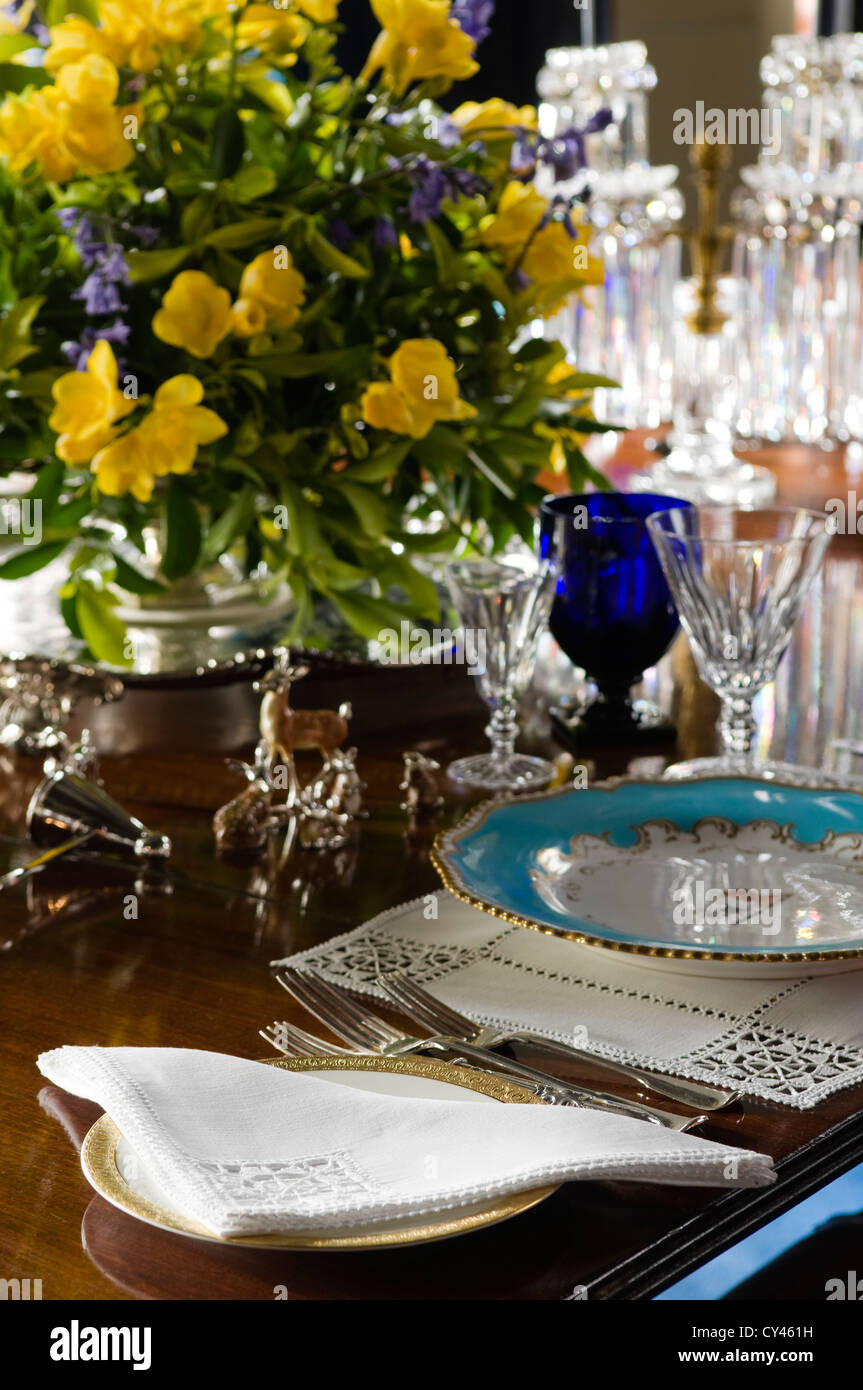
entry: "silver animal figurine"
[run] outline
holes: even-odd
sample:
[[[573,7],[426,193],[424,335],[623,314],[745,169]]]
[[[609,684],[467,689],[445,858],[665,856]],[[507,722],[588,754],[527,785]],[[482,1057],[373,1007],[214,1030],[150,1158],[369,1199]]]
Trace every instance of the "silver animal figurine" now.
[[[308,666],[292,666],[286,648],[276,650],[274,668],[253,688],[261,694],[260,727],[261,740],[256,757],[256,764],[266,763],[267,779],[274,788],[287,791],[287,804],[292,807],[299,799],[301,789],[296,771],[294,755],[298,751],[318,750],[325,766],[347,739],[352,711],[349,703],[342,704],[337,712],[330,710],[294,710],[290,703],[291,684],[308,674]],[[287,786],[282,785],[279,778],[280,766],[287,770]]]
[[[260,849],[264,846],[275,823],[272,803],[273,793],[270,786],[254,776],[237,796],[217,810],[213,818],[213,826],[217,848],[222,851]]]
[[[440,795],[435,775],[440,769],[440,764],[417,750],[413,750],[403,753],[404,773],[399,789],[405,794],[400,808],[413,818],[432,813],[444,806],[444,797]]]
[[[318,777],[301,792],[301,817],[299,835],[301,846],[308,848],[336,848],[345,844],[349,836],[351,823],[365,814],[362,808],[362,794],[365,787],[356,768],[357,748],[334,751],[325,762]]]

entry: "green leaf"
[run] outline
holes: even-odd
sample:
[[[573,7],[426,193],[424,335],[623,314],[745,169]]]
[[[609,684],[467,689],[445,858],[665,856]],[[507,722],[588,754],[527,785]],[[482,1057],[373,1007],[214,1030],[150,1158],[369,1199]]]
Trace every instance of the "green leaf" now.
[[[5,62],[16,54],[30,49],[39,48],[38,41],[30,35],[21,34],[0,35],[0,61]]]
[[[251,202],[267,195],[276,187],[277,179],[273,169],[260,165],[247,165],[236,173],[232,181],[232,189],[234,198],[241,203]]]
[[[340,475],[347,481],[362,482],[381,482],[393,476],[409,453],[414,442],[410,437],[387,447],[371,456],[368,460],[351,466]]]
[[[281,493],[282,502],[287,511],[288,526],[285,539],[288,550],[294,555],[307,557],[314,554],[328,553],[329,549],[321,534],[317,511],[303,495],[299,487],[289,482],[282,482]]]
[[[259,77],[244,77],[240,68],[239,76],[244,88],[255,96],[268,107],[286,120],[291,116],[294,110],[294,103],[286,84]]]
[[[78,590],[76,585],[69,583],[60,591],[60,609],[63,620],[74,638],[79,641],[85,641],[78,619],[76,607]]]
[[[134,594],[144,596],[153,596],[164,592],[165,586],[157,581],[142,574],[120,556],[114,555],[115,571],[114,582],[125,591]]]
[[[8,370],[36,350],[30,342],[30,334],[33,322],[45,301],[44,296],[32,296],[20,300],[0,320],[0,370]]]
[[[81,583],[75,602],[75,617],[87,646],[94,657],[115,667],[128,668],[132,665],[132,658],[128,648],[126,628],[113,612],[116,602],[109,593],[96,590],[92,585]]]
[[[190,494],[178,478],[172,476],[167,495],[165,513],[166,532],[165,549],[161,568],[166,579],[174,581],[190,573],[197,563],[201,548],[201,527],[197,509]]]
[[[0,62],[0,93],[22,93],[29,87],[37,88],[50,84],[53,80],[53,75],[40,67],[32,67],[15,64],[11,62]]]
[[[340,251],[315,229],[311,228],[307,235],[307,247],[323,267],[349,279],[366,279],[370,273],[368,269],[356,260]]]
[[[127,257],[130,276],[133,282],[142,283],[162,278],[180,267],[191,256],[193,249],[190,245],[182,247],[150,251],[130,251]]]
[[[185,170],[173,173],[165,179],[165,188],[181,197],[191,197],[200,194],[217,192],[219,185],[219,181],[212,172],[204,171],[197,172]]]
[[[378,640],[383,629],[399,629],[400,622],[406,618],[410,619],[410,614],[403,608],[384,600],[360,593],[348,594],[323,590],[348,624],[367,640]]]
[[[413,609],[416,617],[426,618],[435,621],[439,616],[439,600],[436,586],[432,579],[416,570],[406,555],[392,555],[376,568],[376,575],[383,589],[393,586],[403,590]]]
[[[221,227],[207,234],[203,239],[204,245],[227,249],[236,249],[246,247],[254,243],[259,242],[272,235],[280,227],[280,218],[261,218],[248,219]]]
[[[209,529],[202,546],[202,555],[206,560],[214,561],[228,551],[233,541],[251,527],[256,514],[255,497],[252,489],[244,488],[239,495]]]
[[[43,568],[60,556],[67,547],[69,540],[64,540],[21,549],[0,565],[0,580],[16,580],[32,574]]]
[[[65,476],[65,465],[62,460],[56,458],[51,460],[40,469],[33,485],[26,497],[32,501],[38,500],[42,502],[43,514],[43,519],[49,516],[59,500],[62,486]]]
[[[379,538],[386,534],[388,515],[386,506],[378,494],[360,484],[345,481],[342,474],[337,483],[338,491],[347,501],[355,512],[364,532],[371,537]]]
[[[243,121],[232,106],[224,106],[217,114],[211,133],[211,166],[220,178],[231,178],[239,168],[245,149],[245,131]]]
[[[309,354],[272,354],[254,358],[255,366],[260,370],[278,377],[299,378],[322,374],[337,375],[356,372],[369,357],[369,347],[360,347]]]

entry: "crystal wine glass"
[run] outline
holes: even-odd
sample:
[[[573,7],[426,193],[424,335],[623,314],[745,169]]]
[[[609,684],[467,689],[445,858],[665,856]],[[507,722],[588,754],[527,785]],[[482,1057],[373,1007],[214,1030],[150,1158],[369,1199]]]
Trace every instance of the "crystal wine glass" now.
[[[476,673],[483,698],[492,712],[485,731],[491,743],[491,752],[458,759],[447,767],[450,778],[463,785],[491,790],[516,790],[546,786],[554,771],[550,761],[516,752],[514,745],[518,734],[517,707],[533,676],[539,639],[547,623],[554,595],[557,563],[552,557],[539,558],[526,549],[492,558],[467,558],[450,561],[445,573],[452,601],[463,628],[473,630],[480,659]]]
[[[649,517],[647,522],[701,675],[722,700],[719,726],[721,757],[692,759],[675,765],[664,775],[675,778],[704,773],[793,778],[794,768],[779,763],[754,759],[756,728],[751,705],[758,692],[773,680],[831,538],[831,519],[826,513],[794,507],[754,509],[710,505],[689,510],[666,510]]]

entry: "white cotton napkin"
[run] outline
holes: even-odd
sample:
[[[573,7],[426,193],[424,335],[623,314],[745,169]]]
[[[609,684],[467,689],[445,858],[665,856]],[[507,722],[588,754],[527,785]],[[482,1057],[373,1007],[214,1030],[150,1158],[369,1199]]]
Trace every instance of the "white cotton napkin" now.
[[[237,1057],[197,1050],[68,1046],[40,1055],[37,1065],[50,1082],[103,1106],[167,1196],[185,1213],[221,1237],[363,1226],[389,1219],[431,1213],[563,1180],[607,1178],[720,1187],[766,1185],[774,1178],[770,1158],[631,1119],[578,1108],[405,1098],[376,1094]]]

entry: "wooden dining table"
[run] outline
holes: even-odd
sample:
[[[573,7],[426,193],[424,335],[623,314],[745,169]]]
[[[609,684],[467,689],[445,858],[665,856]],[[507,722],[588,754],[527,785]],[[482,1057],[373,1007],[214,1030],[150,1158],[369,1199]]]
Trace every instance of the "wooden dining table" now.
[[[482,746],[485,711],[466,673],[453,670],[433,699],[411,692],[393,670],[353,672],[347,667],[319,688],[355,703],[358,755],[368,813],[348,846],[332,852],[295,851],[283,865],[274,851],[261,858],[216,856],[211,821],[213,810],[240,788],[225,762],[234,726],[223,688],[202,680],[160,724],[158,691],[149,691],[150,719],[114,708],[125,738],[101,764],[105,787],[153,829],[171,835],[175,848],[167,876],[141,883],[133,865],[67,860],[0,894],[0,1278],[40,1279],[43,1299],[272,1300],[282,1288],[295,1300],[646,1300],[863,1160],[863,1085],[842,1091],[805,1112],[751,1099],[711,1117],[703,1136],[771,1154],[778,1174],[773,1187],[726,1192],[615,1182],[571,1182],[535,1208],[501,1225],[430,1245],[349,1253],[257,1250],[187,1238],[142,1224],[96,1195],[83,1177],[76,1154],[99,1109],[44,1082],[35,1066],[38,1053],[65,1044],[190,1047],[257,1058],[267,1054],[257,1030],[277,1018],[311,1022],[270,977],[269,962],[351,929],[384,909],[440,887],[428,851],[436,831],[456,820],[473,799],[440,779],[447,804],[440,812],[412,825],[400,807],[403,751],[417,748],[442,764]],[[764,748],[795,761],[863,772],[863,761],[833,749],[834,738],[863,736],[863,542],[857,535],[837,537],[774,687],[764,692],[759,709]],[[699,679],[682,638],[663,661],[652,685],[676,720],[678,743],[584,751],[590,780],[613,774],[713,751],[716,700]],[[820,506],[856,487],[856,452],[779,446],[751,455],[777,471],[780,502]],[[32,853],[22,841],[26,797],[40,775],[37,759],[4,754],[0,770],[0,874]],[[645,460],[645,438],[628,436],[610,468],[618,482]],[[591,1062],[558,1069],[586,1085],[625,1087]],[[525,746],[554,750],[540,698]],[[317,695],[313,673],[296,703],[312,703]],[[240,720],[235,754],[250,751]]]

